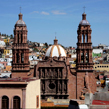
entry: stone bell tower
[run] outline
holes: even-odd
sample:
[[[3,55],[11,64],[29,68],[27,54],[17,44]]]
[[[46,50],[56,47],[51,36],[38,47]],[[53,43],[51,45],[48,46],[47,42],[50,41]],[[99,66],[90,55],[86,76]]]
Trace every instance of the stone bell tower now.
[[[28,33],[27,28],[25,23],[22,19],[22,15],[23,16],[20,12],[19,16],[19,20],[16,22],[14,30],[14,40],[12,48],[13,55],[12,68],[12,78],[17,77],[27,77],[27,75],[30,70],[29,65],[30,67],[29,58],[29,50],[27,42],[27,31]]]
[[[85,91],[87,90],[88,92],[92,92],[92,93],[96,91],[96,83],[95,78],[93,72],[93,68],[92,53],[92,49],[91,34],[92,31],[90,27],[91,26],[87,20],[86,19],[86,15],[84,12],[82,15],[82,19],[80,23],[79,24],[77,32],[78,35],[77,40],[78,40],[77,43],[77,50],[76,48],[77,56],[77,60],[76,64],[77,70],[76,68],[77,72],[77,76],[76,74],[77,78],[76,77],[77,90],[76,88],[77,92],[76,97],[79,98],[80,98],[81,94],[81,92],[85,90]]]

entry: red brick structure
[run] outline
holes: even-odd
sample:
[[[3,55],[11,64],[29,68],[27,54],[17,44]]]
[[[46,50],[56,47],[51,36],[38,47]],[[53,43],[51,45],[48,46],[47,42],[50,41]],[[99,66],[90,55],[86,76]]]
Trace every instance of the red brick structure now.
[[[78,98],[78,100],[81,95],[81,91],[87,89],[94,93],[96,90],[96,82],[95,77],[93,72],[93,68],[92,53],[92,49],[91,34],[92,30],[91,30],[89,22],[86,19],[86,15],[84,12],[82,15],[82,20],[79,25],[78,27],[77,34],[78,32],[78,36],[77,40],[78,38],[76,53],[77,51],[77,59],[76,68],[77,66],[76,71],[76,98]]]
[[[47,51],[45,55],[46,55],[44,60],[43,58],[43,61],[39,61],[37,65],[35,67],[35,72],[34,76],[38,78],[36,79],[41,79],[41,98],[43,99],[47,99],[49,97],[54,97],[56,99],[67,99],[68,97],[68,78],[67,63],[67,59],[65,50],[59,45],[58,45],[57,41],[59,40],[55,39],[54,41],[54,45],[50,46]]]
[[[12,70],[12,78],[17,77],[27,77],[27,75],[30,70],[29,65],[30,67],[29,60],[29,50],[27,42],[27,28],[25,23],[22,19],[22,15],[23,16],[20,12],[19,16],[19,20],[16,22],[14,30],[14,41],[12,49],[13,55]]]
[[[79,25],[77,30],[78,36],[77,48],[76,50],[77,54],[76,69],[71,69],[70,67],[69,60],[63,47],[60,46],[57,39],[54,40],[54,45],[51,46],[47,49],[44,60],[38,62],[38,63],[34,68],[34,72],[32,68],[30,71],[29,56],[29,50],[27,42],[27,30],[25,22],[22,19],[22,15],[20,12],[19,16],[19,20],[16,22],[14,32],[14,41],[12,51],[13,49],[13,53],[12,72],[12,78],[19,77],[27,77],[25,78],[36,77],[37,79],[41,79],[41,97],[42,99],[46,99],[49,97],[53,97],[56,99],[68,99],[66,98],[73,99],[80,99],[81,93],[82,92],[86,93],[87,91],[90,92],[94,93],[96,90],[96,82],[95,77],[93,71],[92,52],[91,32],[90,24],[89,23],[86,19],[86,15],[84,12],[82,15],[82,20]]]
[[[63,53],[59,47],[59,46],[57,43],[57,39],[54,40],[54,45],[50,46],[46,52],[46,56],[44,60],[39,62],[35,68],[35,73],[34,71],[36,77],[41,79],[41,94],[42,100],[51,96],[57,99],[57,98],[64,99],[68,98],[71,99],[80,99],[82,91],[84,93],[86,93],[88,91],[94,93],[96,90],[96,80],[93,71],[92,52],[91,32],[93,30],[91,30],[89,22],[86,19],[86,15],[84,12],[82,15],[83,18],[78,27],[77,34],[78,32],[78,38],[77,47],[76,52],[77,50],[77,58],[76,69],[71,69],[70,66],[68,59],[68,58],[65,54],[63,58]],[[50,88],[50,85],[55,86],[52,88]],[[57,50],[56,48],[57,46]],[[58,53],[59,51],[59,55]]]

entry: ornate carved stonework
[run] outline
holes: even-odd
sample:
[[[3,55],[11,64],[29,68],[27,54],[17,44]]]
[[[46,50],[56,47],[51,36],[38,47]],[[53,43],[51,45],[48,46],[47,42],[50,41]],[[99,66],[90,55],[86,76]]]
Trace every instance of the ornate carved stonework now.
[[[88,90],[90,86],[91,88],[91,90],[89,91],[94,92],[96,91],[96,82],[93,72],[93,68],[92,53],[92,48],[91,35],[91,31],[93,30],[91,30],[89,22],[86,19],[86,15],[84,12],[82,15],[82,19],[83,18],[78,27],[77,34],[78,32],[78,39],[76,53],[77,51],[77,55],[76,68],[77,66],[76,70],[77,72],[75,73],[77,73],[76,77],[77,75],[76,82],[77,87],[76,91],[77,95],[76,97],[78,100],[80,96],[81,98],[81,91],[84,90],[85,85]],[[87,75],[85,75],[86,73],[87,71]],[[85,82],[84,80],[85,78]]]
[[[67,69],[65,61],[61,61],[57,59],[58,60],[51,58],[50,58],[47,60],[39,61],[39,62],[35,69],[35,75],[36,77],[41,79],[41,95],[42,99],[44,99],[51,96],[55,98],[68,98],[68,92],[67,94],[68,90],[67,88],[68,82],[67,73]]]
[[[27,42],[27,29],[26,25],[22,19],[22,15],[23,16],[20,12],[19,16],[19,20],[16,22],[14,30],[14,42],[12,48],[13,55],[12,68],[12,77],[25,77],[29,76],[26,74],[30,71],[29,56],[29,50]]]

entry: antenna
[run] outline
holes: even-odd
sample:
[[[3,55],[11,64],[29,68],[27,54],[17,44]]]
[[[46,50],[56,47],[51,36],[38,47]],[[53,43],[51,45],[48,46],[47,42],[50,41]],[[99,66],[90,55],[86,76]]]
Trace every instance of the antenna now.
[[[83,9],[84,7],[84,12],[85,14],[85,9],[86,7],[84,5]]]
[[[20,12],[21,14],[21,10],[22,10],[20,6]]]

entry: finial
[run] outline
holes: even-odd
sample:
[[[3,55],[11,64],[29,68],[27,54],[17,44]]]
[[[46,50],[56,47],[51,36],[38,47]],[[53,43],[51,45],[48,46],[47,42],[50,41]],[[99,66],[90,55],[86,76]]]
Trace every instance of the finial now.
[[[83,9],[84,7],[84,12],[85,14],[85,9],[86,7],[84,5]]]
[[[21,12],[21,6],[20,8],[20,14]]]
[[[56,38],[56,31],[55,34],[54,45],[57,45],[58,44],[58,40]]]

